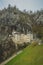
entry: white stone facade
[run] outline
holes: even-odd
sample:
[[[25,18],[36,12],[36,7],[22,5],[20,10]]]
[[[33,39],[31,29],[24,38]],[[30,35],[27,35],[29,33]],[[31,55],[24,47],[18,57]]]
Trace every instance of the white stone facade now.
[[[33,34],[31,33],[25,34],[27,35],[23,34],[19,34],[18,32],[14,32],[13,30],[12,35],[13,35],[12,39],[15,43],[19,43],[30,42],[32,39],[33,41]]]

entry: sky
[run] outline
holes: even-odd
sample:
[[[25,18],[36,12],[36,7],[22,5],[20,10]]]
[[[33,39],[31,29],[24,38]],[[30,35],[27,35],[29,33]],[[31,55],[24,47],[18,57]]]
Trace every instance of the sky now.
[[[43,0],[0,0],[0,9],[3,9],[4,7],[8,7],[8,4],[11,4],[12,6],[16,5],[17,9],[18,7],[22,12],[25,8],[28,12],[29,10],[36,11],[42,9],[43,9]]]

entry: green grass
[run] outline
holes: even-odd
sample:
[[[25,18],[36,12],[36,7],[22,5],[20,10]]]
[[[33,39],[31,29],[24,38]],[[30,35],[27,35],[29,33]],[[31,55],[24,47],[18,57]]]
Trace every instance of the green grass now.
[[[6,64],[7,65],[43,65],[43,45],[40,46],[36,45],[38,46],[28,46],[28,47],[24,49],[22,53],[18,55]]]

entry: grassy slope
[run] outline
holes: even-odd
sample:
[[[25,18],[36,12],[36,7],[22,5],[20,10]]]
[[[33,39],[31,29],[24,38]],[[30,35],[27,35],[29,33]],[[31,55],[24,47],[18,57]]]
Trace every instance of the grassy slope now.
[[[33,46],[27,47],[27,48],[23,50],[23,52],[14,58],[9,62],[5,65],[43,65],[43,45],[39,46],[37,46],[31,47]]]

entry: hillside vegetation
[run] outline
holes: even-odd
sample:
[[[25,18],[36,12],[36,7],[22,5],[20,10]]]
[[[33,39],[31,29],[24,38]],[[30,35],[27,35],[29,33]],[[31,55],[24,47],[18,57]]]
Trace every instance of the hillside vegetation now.
[[[25,35],[30,32],[34,34],[36,34],[36,38],[38,38],[42,40],[43,42],[43,10],[38,11],[33,13],[32,11],[28,12],[26,10],[22,11],[21,11],[15,6],[13,7],[9,4],[8,8],[3,8],[5,9],[0,10],[0,60],[1,58],[0,63],[10,57],[14,52],[19,51],[17,50],[16,49],[15,44],[9,36],[10,35],[12,35],[12,31],[15,30],[15,31],[20,33],[21,34],[25,34]],[[19,46],[21,45],[17,45],[22,48],[23,45]],[[34,37],[35,39],[35,36]],[[25,45],[26,47],[26,44]]]
[[[23,52],[14,58],[5,65],[43,65],[43,45],[39,46],[37,45],[35,46],[29,46],[23,50]]]

